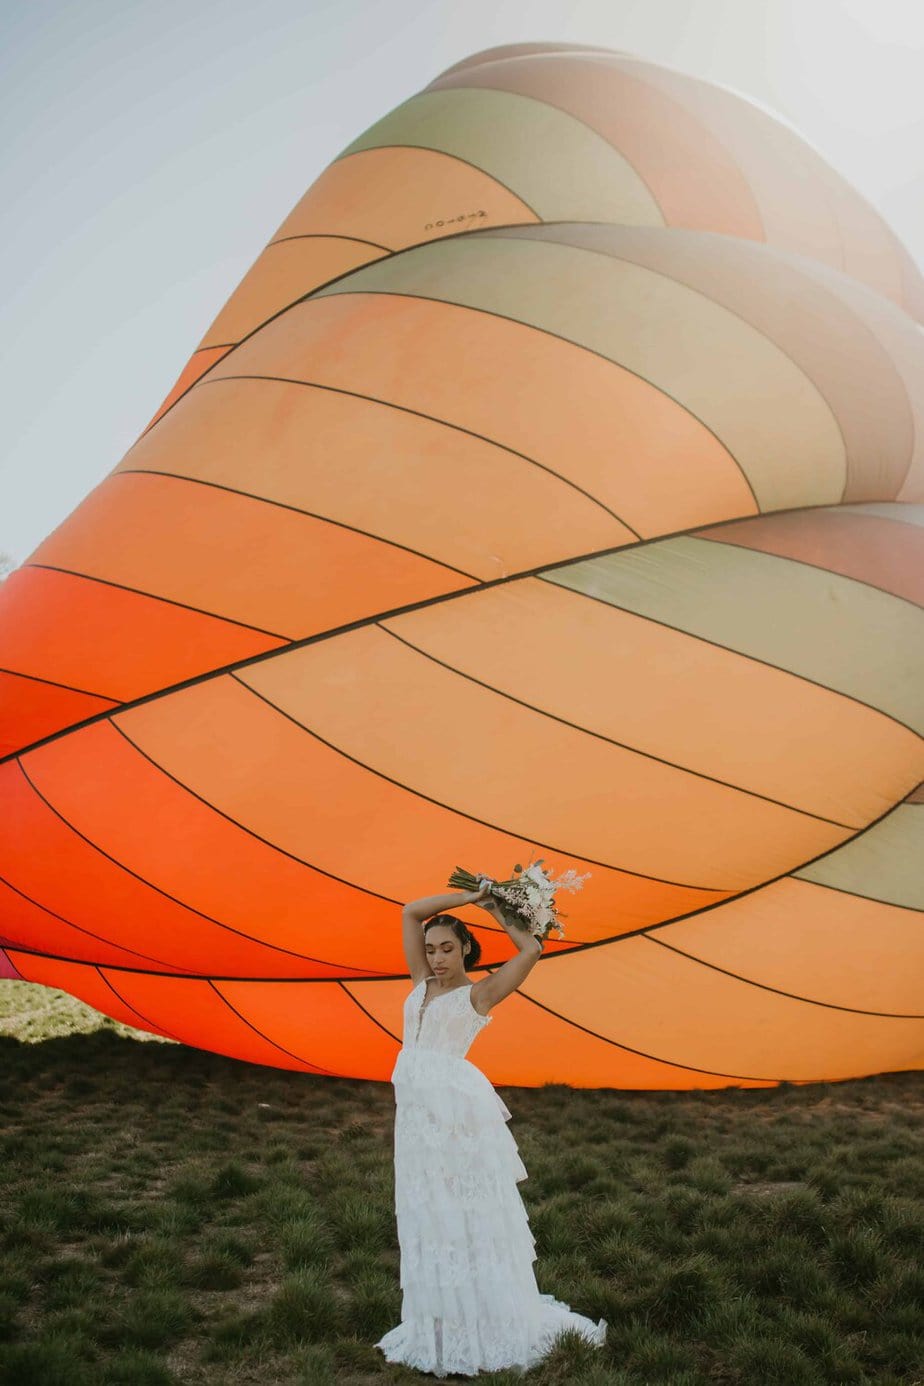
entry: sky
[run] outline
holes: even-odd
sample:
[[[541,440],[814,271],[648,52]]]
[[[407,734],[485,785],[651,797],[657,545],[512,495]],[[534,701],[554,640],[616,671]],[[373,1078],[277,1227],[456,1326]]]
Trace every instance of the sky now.
[[[18,566],[115,466],[148,423],[210,323],[273,233],[315,178],[357,135],[465,55],[500,43],[561,40],[623,49],[735,89],[785,117],[880,210],[917,260],[924,265],[924,0],[258,0],[31,0],[4,8],[0,25],[0,105],[6,137],[0,149],[2,372],[5,396],[0,415],[0,556]]]

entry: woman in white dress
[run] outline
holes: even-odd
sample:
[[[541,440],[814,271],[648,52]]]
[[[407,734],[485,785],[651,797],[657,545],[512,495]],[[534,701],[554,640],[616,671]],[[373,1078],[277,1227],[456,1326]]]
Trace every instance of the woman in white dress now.
[[[387,1358],[441,1377],[507,1368],[527,1370],[544,1357],[561,1331],[573,1328],[596,1345],[603,1345],[607,1324],[572,1312],[567,1304],[539,1292],[534,1273],[535,1243],[517,1183],[528,1176],[507,1123],[512,1115],[485,1075],[465,1057],[473,1040],[492,1019],[488,1013],[522,984],[542,954],[540,940],[507,924],[485,886],[478,892],[457,892],[423,898],[403,907],[403,947],[414,986],[404,1003],[403,1040],[391,1077],[396,1099],[394,1143],[395,1209],[401,1257],[402,1321],[375,1344]],[[480,957],[480,946],[462,920],[442,911],[468,904],[480,904],[504,928],[517,946],[517,955],[472,984],[465,975]]]

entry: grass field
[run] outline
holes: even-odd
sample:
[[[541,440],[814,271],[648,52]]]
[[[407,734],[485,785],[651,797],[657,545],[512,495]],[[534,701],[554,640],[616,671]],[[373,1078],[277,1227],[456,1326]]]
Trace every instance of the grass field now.
[[[17,982],[0,982],[2,1165],[0,1204],[0,1383],[7,1386],[302,1386],[435,1380],[385,1362],[373,1343],[400,1319],[399,1257],[393,1214],[393,1093],[389,1083],[320,1079],[246,1064],[159,1040],[118,1025],[62,993]],[[500,1087],[529,1176],[520,1187],[537,1241],[539,1287],[610,1327],[603,1350],[567,1336],[526,1379],[538,1386],[733,1383],[737,1386],[924,1382],[924,1071],[834,1084],[685,1094]],[[478,1379],[512,1384],[525,1378],[502,1371]]]

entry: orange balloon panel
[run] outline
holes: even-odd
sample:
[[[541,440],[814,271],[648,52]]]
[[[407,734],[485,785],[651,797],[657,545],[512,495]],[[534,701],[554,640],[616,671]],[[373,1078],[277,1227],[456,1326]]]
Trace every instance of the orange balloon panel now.
[[[147,427],[111,472],[0,587],[0,974],[63,989],[128,1025],[253,1063],[307,1073],[388,1081],[399,1047],[410,979],[401,941],[401,904],[442,890],[456,863],[503,877],[529,856],[588,877],[527,981],[499,1006],[474,1055],[493,1083],[678,1090],[808,1083],[924,1067],[924,706],[924,294],[920,273],[887,224],[791,127],[736,93],[625,53],[577,45],[525,44],[472,54],[360,134],[303,193],[215,317]],[[513,944],[481,909],[461,907],[481,950],[473,976],[503,968]]]

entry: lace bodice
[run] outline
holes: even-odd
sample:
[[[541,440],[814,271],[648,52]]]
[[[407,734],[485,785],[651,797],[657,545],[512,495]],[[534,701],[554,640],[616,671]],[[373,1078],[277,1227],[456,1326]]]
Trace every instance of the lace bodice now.
[[[404,1005],[403,1022],[403,1047],[407,1050],[424,1048],[464,1058],[476,1036],[494,1017],[479,1015],[471,1001],[471,983],[466,984],[442,994],[432,981],[429,986],[426,977],[409,994]]]

